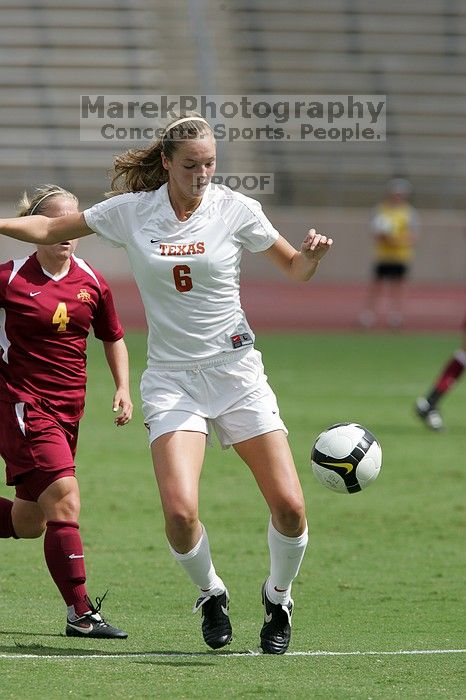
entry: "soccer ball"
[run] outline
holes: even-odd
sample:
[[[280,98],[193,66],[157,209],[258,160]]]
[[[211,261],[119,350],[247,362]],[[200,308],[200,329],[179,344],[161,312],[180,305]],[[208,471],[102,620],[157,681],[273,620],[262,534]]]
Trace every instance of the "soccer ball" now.
[[[354,493],[360,491],[370,485],[378,476],[382,462],[382,452],[380,444],[371,432],[357,423],[339,423],[329,427],[318,436],[312,448],[311,455],[311,464],[314,475],[321,484],[334,491],[341,493]]]

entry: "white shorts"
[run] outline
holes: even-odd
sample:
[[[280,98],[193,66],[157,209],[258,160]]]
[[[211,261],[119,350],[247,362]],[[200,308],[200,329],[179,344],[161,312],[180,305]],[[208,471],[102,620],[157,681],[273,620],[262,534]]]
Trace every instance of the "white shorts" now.
[[[223,448],[262,434],[276,430],[288,432],[280,416],[275,395],[268,384],[261,358],[261,353],[253,348],[248,348],[189,365],[190,369],[173,369],[173,365],[146,369],[141,380],[142,406],[145,424],[149,431],[149,442],[166,433],[179,430],[199,432],[209,435],[209,429],[213,427]]]

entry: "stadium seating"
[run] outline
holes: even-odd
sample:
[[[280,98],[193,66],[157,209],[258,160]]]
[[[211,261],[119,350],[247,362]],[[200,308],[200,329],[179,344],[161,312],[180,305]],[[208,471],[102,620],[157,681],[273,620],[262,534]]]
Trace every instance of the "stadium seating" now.
[[[10,202],[25,185],[54,180],[77,191],[83,200],[95,201],[108,186],[106,174],[114,154],[129,143],[80,141],[78,97],[82,94],[166,94],[387,95],[387,140],[376,143],[243,142],[227,147],[219,143],[220,169],[229,172],[274,172],[276,179],[276,204],[339,206],[367,206],[377,199],[385,181],[392,176],[406,176],[414,183],[417,206],[464,209],[466,182],[466,125],[463,114],[466,95],[466,4],[457,0],[391,0],[390,4],[363,0],[228,0],[173,0],[166,2],[147,0],[44,0],[3,0],[0,10],[0,88],[2,96],[0,115],[0,170],[2,178],[1,199]]]
[[[153,45],[154,11],[151,3],[144,0],[83,0],[61,3],[56,0],[5,0],[0,10],[0,88],[2,96],[2,108],[0,114],[0,154],[3,200],[14,200],[23,187],[49,181],[58,182],[95,202],[107,186],[106,169],[110,168],[112,155],[117,149],[115,144],[80,142],[80,94],[127,94],[152,92],[160,82],[161,62]]]
[[[314,143],[305,149],[300,142],[261,147],[260,160],[264,169],[275,166],[280,190],[300,204],[310,200],[326,205],[365,205],[377,198],[386,179],[400,174],[414,181],[417,205],[444,208],[464,208],[466,177],[466,124],[464,117],[466,93],[466,4],[459,2],[440,3],[435,0],[392,0],[389,4],[368,0],[314,0],[308,3],[297,0],[233,0],[230,4],[234,11],[234,30],[245,91],[308,95],[387,94],[387,142],[367,144]]]

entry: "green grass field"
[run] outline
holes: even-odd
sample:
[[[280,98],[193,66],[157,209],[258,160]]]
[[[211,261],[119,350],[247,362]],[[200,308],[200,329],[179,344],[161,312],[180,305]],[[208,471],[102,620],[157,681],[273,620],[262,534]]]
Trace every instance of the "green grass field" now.
[[[82,424],[78,462],[82,498],[81,529],[86,549],[89,592],[95,597],[110,589],[104,605],[104,616],[130,633],[127,641],[76,640],[63,637],[65,608],[45,568],[41,542],[1,540],[0,582],[0,698],[252,698],[440,698],[464,698],[464,687],[464,584],[464,477],[466,446],[466,382],[456,386],[441,407],[448,428],[442,435],[428,432],[413,414],[412,403],[428,386],[459,340],[449,335],[260,335],[257,345],[263,353],[269,379],[277,394],[307,499],[311,544],[294,588],[295,612],[291,652],[283,657],[265,657],[246,653],[257,648],[262,616],[259,591],[268,569],[266,538],[268,514],[250,474],[232,450],[209,449],[202,480],[201,513],[208,530],[216,566],[230,589],[234,641],[225,653],[210,652],[202,642],[199,617],[190,614],[196,592],[169,555],[139,407],[138,382],[145,360],[145,338],[131,333],[128,343],[131,355],[136,416],[130,427],[115,429],[111,409],[112,384],[98,343],[90,342],[88,407]],[[309,468],[309,450],[314,437],[329,424],[346,420],[359,421],[375,433],[383,446],[384,462],[379,479],[365,491],[351,496],[336,494],[317,484]],[[0,495],[12,493],[2,485]]]

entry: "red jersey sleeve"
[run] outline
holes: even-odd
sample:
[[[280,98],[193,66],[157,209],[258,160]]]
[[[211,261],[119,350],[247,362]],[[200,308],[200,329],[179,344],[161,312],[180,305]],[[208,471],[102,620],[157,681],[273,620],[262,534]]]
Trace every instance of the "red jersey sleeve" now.
[[[95,337],[100,340],[106,342],[114,342],[124,337],[124,331],[116,310],[112,294],[109,285],[103,276],[99,273],[93,270],[99,282],[101,294],[99,300],[92,323],[94,331]]]

